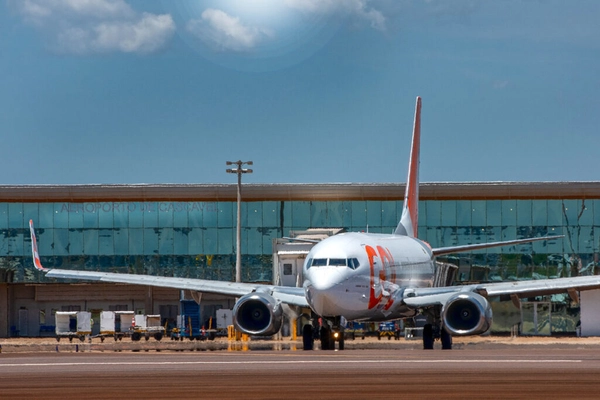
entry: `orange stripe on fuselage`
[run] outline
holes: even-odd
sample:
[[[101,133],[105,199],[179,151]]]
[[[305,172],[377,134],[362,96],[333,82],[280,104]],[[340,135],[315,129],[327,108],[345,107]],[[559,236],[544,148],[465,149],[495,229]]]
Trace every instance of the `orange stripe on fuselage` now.
[[[365,249],[368,256],[370,268],[370,291],[368,308],[372,309],[379,305],[383,299],[383,285],[388,279],[388,274],[391,282],[394,283],[396,279],[396,273],[394,269],[394,260],[391,251],[378,245],[376,249],[366,244]],[[379,271],[375,271],[375,258],[380,258],[381,266]],[[386,311],[391,306],[393,302],[390,297],[384,307]],[[376,285],[375,278],[376,274],[378,275],[379,281],[378,285]]]

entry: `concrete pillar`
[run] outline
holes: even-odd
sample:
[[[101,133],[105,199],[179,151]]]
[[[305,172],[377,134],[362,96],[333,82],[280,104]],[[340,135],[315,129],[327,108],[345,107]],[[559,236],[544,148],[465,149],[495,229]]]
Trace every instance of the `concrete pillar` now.
[[[153,288],[152,286],[148,286],[147,288],[145,302],[145,314],[147,315],[151,315],[155,314],[154,308],[153,295]]]

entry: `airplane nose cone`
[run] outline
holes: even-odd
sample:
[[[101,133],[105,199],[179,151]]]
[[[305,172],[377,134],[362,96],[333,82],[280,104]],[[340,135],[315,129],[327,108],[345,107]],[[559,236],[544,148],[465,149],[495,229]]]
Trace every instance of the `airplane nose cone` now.
[[[312,309],[320,316],[335,316],[340,315],[337,304],[340,297],[336,293],[339,289],[341,276],[333,271],[329,271],[329,273],[318,273],[311,277],[312,279],[306,281],[305,289],[308,302]]]

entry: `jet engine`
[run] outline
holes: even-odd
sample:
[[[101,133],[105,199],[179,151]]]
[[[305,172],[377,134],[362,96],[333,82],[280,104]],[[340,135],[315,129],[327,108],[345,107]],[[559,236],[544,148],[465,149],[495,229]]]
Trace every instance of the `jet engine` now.
[[[281,328],[283,317],[283,313],[281,303],[276,301],[273,297],[265,293],[251,293],[240,298],[236,303],[233,309],[233,322],[237,330],[250,335],[272,335],[278,332]]]
[[[458,293],[450,297],[443,307],[441,314],[444,326],[451,335],[461,336],[482,334],[490,328],[492,323],[492,311],[489,302],[482,296],[476,293],[469,292]]]

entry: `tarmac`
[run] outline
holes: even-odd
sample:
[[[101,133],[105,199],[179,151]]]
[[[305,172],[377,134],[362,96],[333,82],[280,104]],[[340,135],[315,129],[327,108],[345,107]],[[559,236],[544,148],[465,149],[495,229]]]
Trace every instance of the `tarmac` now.
[[[71,342],[63,338],[59,342],[53,337],[42,338],[0,338],[0,353],[77,352],[116,352],[129,351],[136,352],[161,351],[165,352],[192,351],[206,351],[289,350],[293,351],[302,350],[302,343],[300,339],[283,338],[279,340],[263,340],[231,341],[226,338],[218,338],[214,340],[199,341],[195,340],[171,340],[167,338],[159,341],[152,338],[135,342],[126,337],[121,340],[115,340],[108,338],[102,341],[97,338],[87,338],[83,341],[75,339]],[[473,350],[495,349],[520,347],[534,348],[539,347],[568,348],[587,347],[600,349],[600,337],[569,337],[533,336],[495,336],[488,335],[484,336],[453,337],[453,350],[460,350],[466,349]],[[422,343],[419,337],[408,340],[402,337],[398,339],[377,338],[368,337],[364,339],[345,340],[345,350],[405,349],[418,350],[422,349]],[[439,341],[435,341],[436,348],[441,348]],[[319,341],[315,341],[315,348],[319,349]]]
[[[475,337],[456,339],[453,351],[422,350],[420,341],[372,339],[349,341],[345,351],[301,351],[298,341],[280,340],[281,350],[272,350],[262,341],[251,341],[246,345],[221,339],[214,342],[156,342],[134,343],[130,341],[95,343],[57,343],[47,339],[2,339],[3,352],[0,356],[0,399],[54,399],[83,398],[87,400],[113,398],[140,399],[288,399],[356,399],[385,400],[401,398],[412,399],[597,399],[600,392],[600,340],[596,338],[517,338]]]

